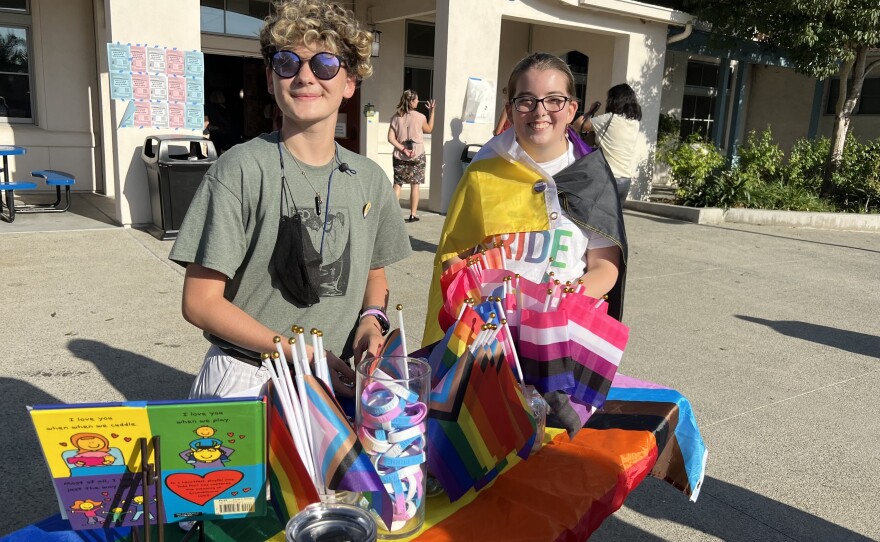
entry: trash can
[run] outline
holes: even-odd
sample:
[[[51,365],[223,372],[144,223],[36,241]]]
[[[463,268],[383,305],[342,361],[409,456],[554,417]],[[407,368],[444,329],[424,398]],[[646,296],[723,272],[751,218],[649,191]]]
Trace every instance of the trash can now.
[[[467,144],[466,143],[461,155],[462,171],[463,173],[471,162],[473,158],[482,146],[481,144]]]
[[[175,239],[194,195],[206,171],[217,160],[217,154],[212,140],[199,136],[175,135],[155,135],[147,137],[143,145],[142,158],[146,166],[153,222],[150,232],[161,240]]]

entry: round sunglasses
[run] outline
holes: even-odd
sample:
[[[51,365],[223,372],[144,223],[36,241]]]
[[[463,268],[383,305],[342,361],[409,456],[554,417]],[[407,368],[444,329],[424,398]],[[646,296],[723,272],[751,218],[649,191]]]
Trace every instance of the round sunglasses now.
[[[312,72],[318,80],[329,80],[334,78],[344,64],[342,58],[338,55],[328,52],[319,52],[314,55],[307,61]],[[272,54],[271,59],[271,65],[274,72],[281,78],[292,78],[298,74],[304,62],[302,58],[292,51],[286,50],[279,50]]]

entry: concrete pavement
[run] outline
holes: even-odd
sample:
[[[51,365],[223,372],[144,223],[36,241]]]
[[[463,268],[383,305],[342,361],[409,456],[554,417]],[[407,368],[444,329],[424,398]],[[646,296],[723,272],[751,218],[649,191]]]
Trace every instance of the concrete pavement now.
[[[878,385],[880,381],[880,234],[743,225],[700,225],[626,211],[630,259],[625,318],[633,333],[621,367],[626,374],[674,386],[690,398],[710,453],[707,478],[696,505],[662,482],[647,479],[597,532],[592,540],[812,540],[863,541],[880,539],[880,433]],[[0,298],[3,302],[0,389],[4,439],[0,451],[0,477],[6,487],[0,494],[0,536],[57,511],[57,505],[24,405],[42,403],[184,398],[207,345],[199,332],[181,319],[179,308],[183,269],[166,260],[171,246],[135,229],[108,228],[99,221],[101,202],[76,203],[68,223],[52,226],[59,215],[20,215],[14,224],[0,223]],[[414,256],[388,269],[393,304],[404,303],[409,344],[420,342],[432,259],[443,217],[423,213],[421,222],[409,224]]]

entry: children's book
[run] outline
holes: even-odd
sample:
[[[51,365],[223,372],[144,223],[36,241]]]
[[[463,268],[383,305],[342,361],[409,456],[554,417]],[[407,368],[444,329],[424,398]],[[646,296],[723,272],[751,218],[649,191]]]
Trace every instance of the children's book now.
[[[266,405],[264,399],[256,398],[65,405],[41,405],[28,407],[52,477],[63,516],[69,520],[73,529],[85,529],[143,525],[145,515],[154,524],[159,516],[164,523],[238,518],[266,514]],[[159,475],[157,486],[152,486],[145,497],[142,483],[145,463],[154,463]],[[152,444],[154,436],[159,436],[158,455]],[[145,462],[141,447],[142,438],[147,444]]]

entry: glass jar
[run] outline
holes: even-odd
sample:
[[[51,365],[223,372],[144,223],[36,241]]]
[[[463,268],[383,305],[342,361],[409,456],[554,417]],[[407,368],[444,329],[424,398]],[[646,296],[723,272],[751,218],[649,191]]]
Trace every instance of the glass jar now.
[[[388,525],[375,513],[379,539],[390,540],[406,538],[418,532],[424,523],[427,471],[425,437],[430,397],[430,366],[424,360],[400,356],[385,356],[365,360],[357,366],[356,398],[357,406],[356,423],[358,434],[365,451],[369,454],[392,500],[393,521]]]
[[[546,426],[547,415],[549,411],[549,406],[540,393],[534,386],[527,385],[523,387],[526,400],[532,409],[536,422],[536,438],[530,453],[533,454],[539,451],[542,447]]]
[[[290,519],[286,527],[286,542],[350,541],[376,542],[377,538],[377,526],[371,514],[365,510],[352,505],[337,503],[316,503],[308,506]]]

